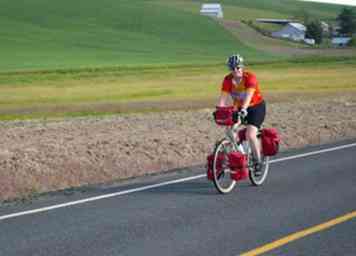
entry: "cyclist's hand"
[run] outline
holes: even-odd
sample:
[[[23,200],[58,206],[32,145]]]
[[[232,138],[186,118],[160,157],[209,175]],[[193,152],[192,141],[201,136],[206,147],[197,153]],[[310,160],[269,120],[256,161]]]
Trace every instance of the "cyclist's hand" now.
[[[234,111],[232,114],[232,119],[234,123],[236,123],[240,121],[240,113],[238,111]]]
[[[241,109],[239,112],[240,117],[243,119],[245,119],[247,117],[248,113],[247,109]]]

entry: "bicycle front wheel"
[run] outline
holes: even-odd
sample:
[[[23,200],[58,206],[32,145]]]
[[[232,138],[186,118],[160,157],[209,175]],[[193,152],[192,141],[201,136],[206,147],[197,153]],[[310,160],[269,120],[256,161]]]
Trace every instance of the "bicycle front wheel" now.
[[[234,150],[234,146],[230,141],[226,139],[222,139],[217,145],[214,152],[213,171],[213,178],[214,184],[216,188],[219,192],[223,194],[231,192],[236,184],[235,180],[231,179],[231,171],[229,165],[228,154]]]
[[[260,170],[257,171],[255,168],[254,163],[251,161],[249,161],[249,176],[250,180],[253,185],[258,186],[262,185],[267,177],[269,169],[269,157],[267,156],[262,156],[261,167],[260,165]],[[250,155],[249,159],[252,159],[252,155]]]

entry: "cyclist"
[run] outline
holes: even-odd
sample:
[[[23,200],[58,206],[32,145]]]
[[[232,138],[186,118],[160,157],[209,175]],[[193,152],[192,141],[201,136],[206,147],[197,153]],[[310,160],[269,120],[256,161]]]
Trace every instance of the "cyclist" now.
[[[257,80],[255,74],[244,69],[244,60],[240,55],[234,54],[227,59],[227,65],[230,71],[230,73],[225,76],[222,84],[221,93],[218,103],[218,106],[227,106],[229,97],[232,98],[235,111],[233,115],[236,123],[237,115],[246,120],[246,138],[249,142],[252,149],[256,172],[260,172],[261,162],[261,146],[258,142],[257,137],[257,133],[265,118],[266,109],[266,105],[261,93],[259,85]]]

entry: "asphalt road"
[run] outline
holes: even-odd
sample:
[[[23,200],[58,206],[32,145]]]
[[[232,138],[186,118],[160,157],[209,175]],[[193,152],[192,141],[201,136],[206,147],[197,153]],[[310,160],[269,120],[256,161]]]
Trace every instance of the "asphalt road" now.
[[[328,228],[288,242],[288,236],[349,214],[356,212],[356,146],[293,159],[284,158],[342,145],[335,145],[328,145],[306,148],[282,153],[275,159],[285,159],[271,164],[270,173],[265,184],[261,187],[254,187],[247,181],[240,183],[233,192],[227,195],[220,195],[206,178],[197,176],[204,172],[202,166],[179,171],[173,174],[136,179],[127,183],[108,186],[100,186],[82,191],[75,191],[44,196],[30,202],[9,204],[0,206],[0,256],[23,255],[66,255],[134,255],[239,255],[286,237],[286,243],[266,252],[263,255],[356,255],[356,216]],[[83,199],[96,197],[110,193],[111,197],[103,198],[34,213],[26,211]],[[196,175],[192,180],[150,188],[145,188],[140,191],[129,191],[122,194],[111,194],[136,188]],[[355,143],[356,139],[341,144]],[[17,216],[11,216],[12,213],[24,213]]]

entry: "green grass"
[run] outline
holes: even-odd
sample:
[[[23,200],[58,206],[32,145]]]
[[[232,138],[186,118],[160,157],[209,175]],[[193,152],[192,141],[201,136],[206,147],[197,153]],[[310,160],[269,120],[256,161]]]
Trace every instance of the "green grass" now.
[[[299,1],[295,0],[272,0],[268,1],[254,0],[222,0],[218,2],[222,4],[225,19],[238,20],[253,20],[257,18],[299,18],[305,11],[311,16],[326,20],[335,19],[340,12],[343,6],[339,5],[325,4]],[[207,1],[185,0],[173,0],[169,1],[159,0],[154,1],[164,5],[173,6],[194,13],[198,13],[201,5]]]
[[[161,65],[218,63],[222,57],[234,52],[238,51],[252,60],[269,60],[277,57],[254,49],[246,45],[232,35],[213,20],[199,15],[200,4],[204,1],[182,0],[172,0],[168,1],[158,0],[147,1],[141,0],[105,0],[101,1],[89,0],[68,0],[49,2],[45,0],[1,0],[0,5],[0,38],[1,42],[0,51],[0,72],[19,70],[37,70],[119,66],[124,67]],[[293,0],[276,0],[270,1],[248,0],[237,1],[229,0],[222,1],[226,19],[285,18],[295,16],[299,9],[307,10],[313,15],[328,18],[335,18],[341,8],[340,6],[301,2]]]
[[[246,9],[257,10],[261,12],[257,18],[288,18],[297,17],[303,11],[305,11],[311,15],[318,18],[326,19],[335,18],[337,14],[341,11],[342,7],[343,6],[322,4],[319,3],[305,2],[293,0],[273,0],[269,1],[249,0],[241,0],[237,1],[231,0],[222,0],[222,3],[238,7],[240,6]],[[256,18],[256,15],[249,15],[249,12],[240,13],[247,18]]]
[[[147,66],[167,64],[194,64],[215,63],[225,56],[237,50],[252,59],[264,59],[272,56],[245,46],[210,18],[194,14],[172,7],[158,5],[150,1],[135,0],[127,1],[105,0],[101,1],[89,0],[70,0],[57,1],[49,3],[45,0],[2,0],[0,4],[0,35],[1,39],[0,56],[0,71],[47,69],[93,67],[128,66]]]

